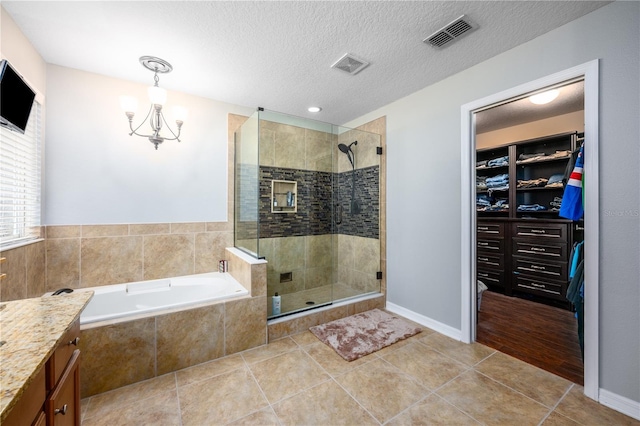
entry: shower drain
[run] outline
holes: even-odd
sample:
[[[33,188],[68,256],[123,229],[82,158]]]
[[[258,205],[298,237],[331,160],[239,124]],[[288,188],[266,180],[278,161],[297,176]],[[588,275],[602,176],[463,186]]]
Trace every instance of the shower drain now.
[[[313,305],[316,303],[313,301],[308,301],[307,300],[306,305]]]

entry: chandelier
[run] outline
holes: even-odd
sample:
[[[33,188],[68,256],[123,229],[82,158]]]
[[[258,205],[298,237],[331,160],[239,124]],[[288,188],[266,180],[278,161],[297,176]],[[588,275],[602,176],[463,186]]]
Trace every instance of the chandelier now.
[[[183,123],[186,117],[187,112],[185,108],[181,107],[174,107],[173,112],[177,129],[177,134],[168,125],[163,114],[163,106],[167,98],[167,92],[158,86],[159,78],[158,74],[163,74],[171,72],[173,68],[171,64],[164,60],[153,56],[143,56],[138,59],[143,66],[154,73],[154,85],[148,88],[148,94],[151,105],[146,117],[138,126],[134,128],[133,119],[137,110],[137,99],[130,96],[125,96],[121,97],[121,105],[128,119],[131,132],[129,134],[130,136],[135,135],[148,138],[150,142],[154,144],[157,151],[159,145],[165,141],[174,140],[180,141],[179,137]],[[151,129],[150,134],[142,134],[137,132],[148,119]],[[169,138],[159,135],[164,124],[173,137]]]

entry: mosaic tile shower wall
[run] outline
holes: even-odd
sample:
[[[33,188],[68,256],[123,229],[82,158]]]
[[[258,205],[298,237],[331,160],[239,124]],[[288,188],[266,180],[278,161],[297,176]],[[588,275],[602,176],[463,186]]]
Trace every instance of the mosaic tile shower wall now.
[[[342,234],[379,239],[379,166],[340,173],[333,173],[260,166],[259,210],[260,238],[267,238],[335,234]],[[297,213],[271,213],[271,184],[272,180],[296,181],[298,186],[297,203]],[[360,212],[352,214],[352,195]],[[352,186],[355,178],[355,187]]]

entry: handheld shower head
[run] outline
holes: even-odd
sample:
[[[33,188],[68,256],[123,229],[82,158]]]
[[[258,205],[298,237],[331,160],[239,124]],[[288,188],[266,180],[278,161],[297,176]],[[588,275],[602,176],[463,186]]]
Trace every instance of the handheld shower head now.
[[[353,158],[355,155],[352,150],[351,148],[353,145],[357,145],[357,140],[347,146],[346,144],[342,143],[339,144],[338,147],[340,151],[346,154],[351,164],[353,169],[355,169],[355,166]]]
[[[353,168],[355,167],[354,164],[351,153],[352,152],[351,147],[351,145],[348,146],[342,143],[338,145],[339,150],[347,155],[347,157]]]

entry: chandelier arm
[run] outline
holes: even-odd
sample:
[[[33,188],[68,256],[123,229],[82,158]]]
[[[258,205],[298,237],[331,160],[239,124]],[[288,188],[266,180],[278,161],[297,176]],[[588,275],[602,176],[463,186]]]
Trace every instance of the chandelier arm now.
[[[129,119],[129,122],[131,131],[130,136],[134,134],[138,136],[145,137],[149,137],[152,135],[146,135],[137,133],[137,131],[146,121],[149,117],[153,108],[152,104],[146,116],[141,122],[139,126],[134,129],[133,130],[132,122],[133,118]]]
[[[165,123],[167,129],[171,132],[174,137],[172,138],[165,138],[165,140],[177,140],[179,143],[180,141],[179,137],[181,132],[181,127],[178,127],[178,134],[176,135],[173,131],[168,123],[167,123],[165,118],[163,114],[160,114],[161,117],[163,122]]]

